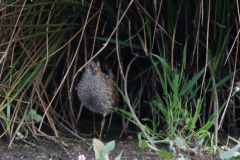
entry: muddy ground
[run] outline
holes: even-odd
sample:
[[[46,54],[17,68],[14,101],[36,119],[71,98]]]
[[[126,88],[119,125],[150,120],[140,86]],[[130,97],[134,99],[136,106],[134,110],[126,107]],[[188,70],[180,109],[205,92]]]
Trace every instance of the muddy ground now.
[[[86,137],[88,144],[62,131],[58,140],[63,145],[67,145],[63,148],[57,143],[49,139],[46,139],[38,136],[39,142],[34,138],[29,135],[26,140],[34,145],[26,143],[21,140],[15,140],[9,149],[8,147],[10,141],[3,137],[0,140],[0,160],[70,160],[68,153],[74,160],[78,159],[79,154],[83,154],[86,158],[86,160],[94,160],[94,152],[91,146],[93,137]],[[122,150],[123,152],[121,160],[160,160],[161,158],[156,154],[154,150],[147,148],[143,149],[139,147],[139,142],[137,138],[137,133],[141,131],[136,129],[136,126],[132,127],[131,125],[129,128],[134,130],[135,133],[131,133],[125,134],[120,140],[119,137],[123,127],[113,124],[108,133],[106,128],[103,132],[103,138],[102,138],[105,143],[110,141],[115,140],[115,148],[110,154],[109,158],[112,160],[119,155]],[[165,150],[169,151],[169,144],[158,144],[157,148],[161,150]],[[226,144],[227,136],[226,134],[220,136],[221,141],[224,141],[220,144]],[[81,130],[85,130],[89,134],[92,130],[92,126],[87,128],[81,128]],[[96,125],[100,127],[100,124]],[[66,151],[63,151],[65,147]],[[235,145],[237,144],[233,144],[232,147]]]
[[[9,142],[3,139],[0,140],[0,159],[3,160],[52,160],[66,160],[70,159],[67,154],[64,150],[60,145],[53,142],[53,141],[42,138],[38,142],[31,142],[36,145],[35,147],[28,144],[20,140],[14,142],[10,148],[8,149]],[[155,154],[153,150],[147,149],[143,149],[138,146],[138,140],[129,136],[130,139],[120,140],[115,138],[115,149],[111,153],[109,157],[113,159],[118,156],[123,149],[122,160],[132,160],[136,158],[139,160],[152,160],[159,159],[157,155]],[[66,148],[69,153],[74,160],[77,160],[78,155],[81,154],[85,155],[86,159],[89,160],[95,159],[93,150],[90,146],[83,142],[79,141],[75,139],[58,139],[68,145]],[[91,139],[87,141],[91,144]]]
[[[79,154],[84,154],[87,160],[93,160],[95,155],[93,149],[90,145],[92,145],[92,140],[93,136],[89,137],[84,137],[82,134],[81,137],[87,139],[88,144],[80,140],[65,132],[58,131],[61,133],[58,141],[63,142],[62,145],[66,144],[65,148],[67,151],[67,152],[63,149],[60,145],[49,139],[43,138],[38,135],[39,142],[34,138],[29,135],[26,140],[31,143],[35,145],[35,146],[26,143],[21,140],[15,140],[9,149],[8,146],[10,141],[5,139],[4,137],[0,139],[0,160],[70,160],[67,153],[68,152],[74,160],[78,159]],[[106,143],[115,140],[115,149],[111,152],[109,157],[111,160],[118,156],[123,149],[122,160],[133,160],[134,158],[140,160],[157,160],[159,156],[152,150],[147,148],[143,149],[139,147],[139,142],[137,138],[137,133],[140,132],[135,125],[129,127],[134,130],[134,133],[123,134],[123,138],[119,139],[119,136],[122,130],[122,126],[112,123],[111,127],[109,132],[107,132],[107,124],[104,129],[102,137],[103,142]],[[80,130],[85,132],[85,134],[91,133],[93,130],[92,126],[92,122],[84,122],[81,126]],[[99,132],[100,129],[100,122],[97,122],[96,127]],[[165,150],[169,146],[164,146]],[[89,125],[91,127],[85,127]]]
[[[59,138],[58,141],[62,142],[67,145],[65,148],[67,152],[58,144],[48,139],[42,138],[39,139],[39,142],[31,138],[27,138],[28,141],[35,145],[35,147],[20,140],[15,141],[9,149],[8,147],[9,141],[3,138],[0,141],[0,160],[71,160],[68,155],[69,153],[73,160],[77,160],[79,155],[82,154],[86,157],[86,160],[94,160],[94,153],[93,149],[90,145],[83,142],[74,138]],[[139,142],[136,135],[130,136],[120,139],[116,138],[111,140],[115,140],[115,148],[110,154],[109,158],[112,160],[119,155],[122,150],[123,152],[121,160],[158,160],[162,159],[151,149],[147,148],[144,149],[140,148],[138,144]],[[169,145],[164,144],[160,144],[156,147],[161,150],[165,150],[169,151]],[[87,139],[88,143],[92,143],[92,139]],[[108,137],[107,142],[111,141]],[[211,159],[212,156],[206,155]]]

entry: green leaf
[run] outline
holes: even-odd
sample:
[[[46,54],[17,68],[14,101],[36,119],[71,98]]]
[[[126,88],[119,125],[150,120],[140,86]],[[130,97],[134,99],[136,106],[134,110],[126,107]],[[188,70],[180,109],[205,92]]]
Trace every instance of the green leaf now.
[[[107,154],[114,149],[115,145],[115,140],[108,142],[104,147],[101,152],[102,152],[103,155]]]
[[[95,159],[98,160],[100,159],[100,155],[102,150],[104,146],[104,143],[98,139],[94,138],[93,141],[93,149],[95,153]]]
[[[164,150],[162,151],[156,151],[156,154],[160,156],[161,158],[165,160],[165,159],[169,160],[174,158],[174,157],[173,153],[168,152]]]
[[[35,117],[34,115],[34,120],[36,120],[38,122],[42,120],[42,116],[40,115],[36,115]]]
[[[100,155],[100,159],[98,160],[109,160],[109,156],[108,156],[110,151],[111,151],[114,149],[115,145],[115,141],[114,140],[110,142],[105,145],[101,151]]]
[[[195,129],[195,125],[197,121],[200,114],[201,109],[202,105],[202,103],[200,99],[198,99],[197,104],[197,108],[195,112],[194,117],[193,117],[191,125],[190,124],[188,129],[190,130],[194,130]]]
[[[157,65],[159,64],[157,63],[155,63],[152,57],[152,54],[149,54],[149,56],[154,67],[156,72],[157,72],[157,74],[159,78],[160,82],[165,94],[167,93],[167,85],[165,85],[165,83],[162,76],[160,73],[159,69]],[[164,68],[164,72],[165,74],[165,70]]]
[[[134,119],[134,116],[130,113],[122,109],[113,107],[114,109],[119,111],[123,113],[133,119]]]
[[[126,98],[125,95],[117,85],[117,88],[120,93],[126,102]]]
[[[139,143],[139,146],[143,148],[146,148],[148,145],[147,141],[143,140],[142,139]]]
[[[169,120],[169,117],[168,112],[162,104],[155,100],[153,102],[154,105],[158,106],[158,107],[161,111],[167,120]]]
[[[200,84],[193,93],[191,89],[191,95],[189,99],[188,97],[188,103],[194,96],[195,98],[196,93],[197,93],[201,86]]]
[[[175,139],[175,143],[176,141],[178,145],[181,146],[186,146],[184,142],[180,137],[176,137]]]
[[[41,32],[34,34],[33,34],[23,37],[13,40],[12,42],[16,42],[22,40],[27,39],[38,36],[47,34],[51,33],[62,32],[67,30],[71,30],[69,29],[59,29],[57,30],[51,30],[47,32]],[[3,46],[9,44],[9,41],[1,44],[0,45],[1,46]]]
[[[171,77],[174,78],[175,76],[175,74],[172,70],[172,69],[165,60],[158,56],[159,55],[152,54],[154,56],[158,58],[162,64],[163,66],[163,68],[165,68]],[[148,53],[150,54],[152,53]]]
[[[17,136],[22,139],[23,138],[25,137],[19,132],[17,132]]]
[[[141,141],[141,133],[142,132],[138,133],[138,140]]]
[[[238,153],[237,151],[239,147],[240,149],[240,143],[237,144],[239,145],[237,145],[231,149],[223,153],[220,153],[220,158],[223,159],[228,159],[232,157],[236,157],[236,156],[240,155],[239,151]]]
[[[36,115],[37,114],[35,110],[33,109],[29,111],[29,115]]]
[[[193,77],[191,81],[187,84],[186,83],[186,87],[185,85],[184,87],[180,92],[178,96],[179,98],[184,95],[187,91],[195,85],[197,81],[201,76],[204,72],[205,70],[205,68],[203,68],[197,75]]]
[[[2,109],[2,114],[4,118],[6,118],[5,122],[8,127],[8,131],[11,132],[10,127],[9,123],[10,125],[10,120],[9,122],[10,118],[11,114],[10,116],[11,112],[10,111],[11,106],[10,108],[10,102],[11,102],[9,97],[5,89],[2,90],[5,92],[7,99],[8,104],[7,105],[7,115],[5,115],[5,113]]]
[[[26,115],[25,118],[28,122],[31,122],[31,116],[30,115]]]
[[[121,153],[113,160],[121,160],[122,153],[124,151],[121,151]]]
[[[230,74],[221,80],[221,81],[216,84],[216,87],[222,86],[221,85],[226,83],[233,75],[233,73]],[[207,92],[214,90],[212,89],[214,88],[210,88]],[[236,72],[237,73],[240,69],[237,69]]]
[[[37,114],[35,110],[33,109],[31,109],[28,114],[28,115],[25,116],[25,119],[29,122],[33,121],[32,120],[32,117],[34,121],[35,120],[38,122],[42,120],[42,116]]]

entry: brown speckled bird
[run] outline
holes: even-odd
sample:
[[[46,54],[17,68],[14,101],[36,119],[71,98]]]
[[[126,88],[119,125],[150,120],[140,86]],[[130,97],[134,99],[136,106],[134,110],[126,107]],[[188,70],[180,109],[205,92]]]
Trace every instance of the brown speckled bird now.
[[[99,138],[101,139],[101,136],[103,128],[105,123],[105,119],[106,115],[110,113],[112,111],[112,107],[114,107],[118,106],[119,102],[119,98],[118,91],[115,81],[109,77],[109,76],[102,72],[101,71],[99,60],[98,62],[91,61],[87,66],[79,83],[76,87],[78,96],[82,104],[88,109],[94,113],[98,113],[103,115],[103,119],[101,123],[101,129]],[[96,132],[95,125],[95,117],[94,120],[94,132]]]

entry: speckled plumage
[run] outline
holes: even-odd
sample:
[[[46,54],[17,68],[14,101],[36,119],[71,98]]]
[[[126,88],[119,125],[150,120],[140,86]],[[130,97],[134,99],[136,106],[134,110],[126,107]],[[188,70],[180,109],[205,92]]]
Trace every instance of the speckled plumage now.
[[[97,62],[91,61],[86,68],[80,82],[79,83],[76,88],[78,96],[81,102],[86,108],[95,113],[98,113],[103,115],[104,117],[111,112],[113,106],[114,107],[118,106],[119,101],[119,97],[118,92],[115,81],[110,78],[109,76],[102,72],[101,73],[100,64],[97,60]],[[94,71],[95,68],[97,68],[97,71]]]

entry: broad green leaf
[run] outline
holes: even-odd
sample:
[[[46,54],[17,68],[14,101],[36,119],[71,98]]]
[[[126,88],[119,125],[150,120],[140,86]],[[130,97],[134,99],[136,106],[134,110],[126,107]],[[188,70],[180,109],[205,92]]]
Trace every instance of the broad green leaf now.
[[[31,116],[30,115],[26,115],[25,118],[28,122],[31,122]]]
[[[103,148],[101,151],[100,155],[100,159],[98,160],[109,160],[109,156],[108,156],[110,151],[112,151],[114,149],[115,145],[115,141],[110,141],[112,142],[107,143]]]
[[[41,115],[37,115],[33,118],[38,122],[40,122],[42,120],[42,116]]]
[[[29,111],[29,115],[36,115],[37,114],[35,110],[33,109]]]
[[[164,150],[162,151],[156,151],[156,154],[160,156],[162,160],[163,159],[166,160],[170,160],[174,158],[174,157],[173,153],[168,152]]]
[[[114,149],[115,145],[115,140],[108,142],[104,147],[102,150],[103,155],[104,154],[108,153]]]
[[[94,138],[93,141],[93,149],[95,153],[95,159],[98,160],[100,159],[100,155],[102,150],[104,146],[104,143],[98,139]]]
[[[240,144],[239,142],[236,146],[229,150],[223,153],[220,153],[220,158],[223,159],[228,159],[232,157],[236,157],[236,156],[240,155],[239,151],[238,153],[238,148],[240,148]]]
[[[176,137],[175,139],[175,143],[176,141],[178,145],[181,146],[186,146],[184,142],[180,137]]]
[[[139,141],[139,146],[143,148],[146,148],[148,145],[147,141],[143,140]]]

